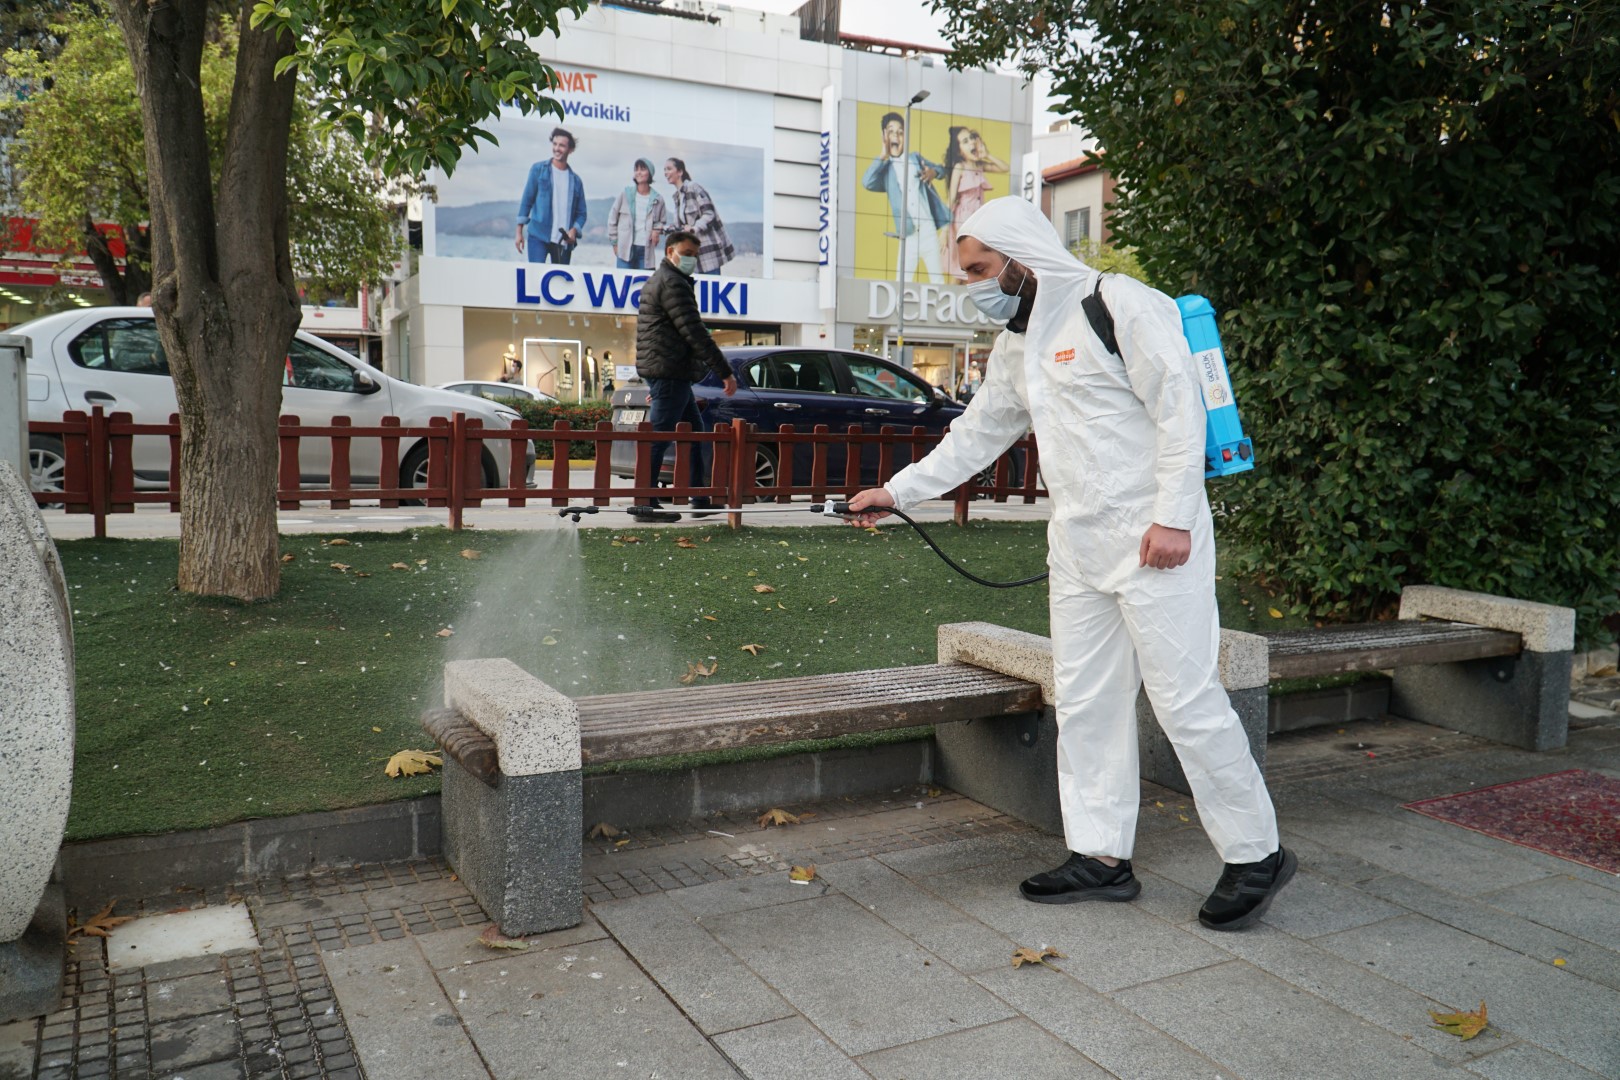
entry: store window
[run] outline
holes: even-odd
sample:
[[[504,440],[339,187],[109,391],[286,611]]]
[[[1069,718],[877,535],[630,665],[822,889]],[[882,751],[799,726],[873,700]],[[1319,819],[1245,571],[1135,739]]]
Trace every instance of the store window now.
[[[707,324],[716,343],[723,347],[768,346],[780,345],[780,325],[769,325],[761,326],[717,324]]]

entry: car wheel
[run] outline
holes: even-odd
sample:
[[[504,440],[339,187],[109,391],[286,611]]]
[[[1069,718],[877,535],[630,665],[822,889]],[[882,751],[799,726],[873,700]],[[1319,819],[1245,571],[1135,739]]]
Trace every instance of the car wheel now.
[[[778,461],[776,452],[766,447],[756,445],[754,460],[754,488],[771,488],[778,485]]]
[[[65,453],[62,441],[54,437],[41,435],[29,435],[29,472],[30,490],[36,492],[59,492],[64,490],[65,472]],[[60,509],[66,504],[60,503],[41,503],[41,509]]]
[[[406,455],[400,466],[399,487],[404,488],[426,487],[428,483],[428,461],[429,451],[427,442],[423,441],[414,446]],[[423,506],[423,499],[402,499],[399,503],[403,506]]]

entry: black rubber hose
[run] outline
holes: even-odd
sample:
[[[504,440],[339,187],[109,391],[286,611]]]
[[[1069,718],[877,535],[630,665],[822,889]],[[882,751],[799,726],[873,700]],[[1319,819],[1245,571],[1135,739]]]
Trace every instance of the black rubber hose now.
[[[937,555],[951,568],[969,580],[986,587],[1002,589],[1026,586],[1046,580],[1049,576],[1049,571],[1015,581],[1003,582],[991,581],[976,575],[961,566],[951,559],[914,519],[900,510],[891,508],[873,508],[874,511],[883,510],[900,518],[911,526]]]

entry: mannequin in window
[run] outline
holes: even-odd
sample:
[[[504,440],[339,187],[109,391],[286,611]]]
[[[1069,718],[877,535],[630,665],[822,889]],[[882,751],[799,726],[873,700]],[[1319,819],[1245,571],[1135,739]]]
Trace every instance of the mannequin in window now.
[[[615,391],[613,356],[612,351],[604,351],[601,363],[601,378],[602,392],[604,396],[609,396]]]
[[[502,354],[502,372],[498,381],[511,384],[521,384],[523,367],[522,361],[518,359],[513,348],[509,346]]]

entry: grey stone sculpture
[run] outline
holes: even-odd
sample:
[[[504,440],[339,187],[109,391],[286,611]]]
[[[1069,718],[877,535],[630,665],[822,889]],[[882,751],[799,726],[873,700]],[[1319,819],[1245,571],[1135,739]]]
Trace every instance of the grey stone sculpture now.
[[[48,887],[67,819],[71,789],[75,730],[73,649],[69,606],[60,561],[27,484],[10,461],[0,460],[0,628],[0,767],[5,773],[0,785],[0,1023],[49,1011],[59,1002],[64,958],[60,888]]]

